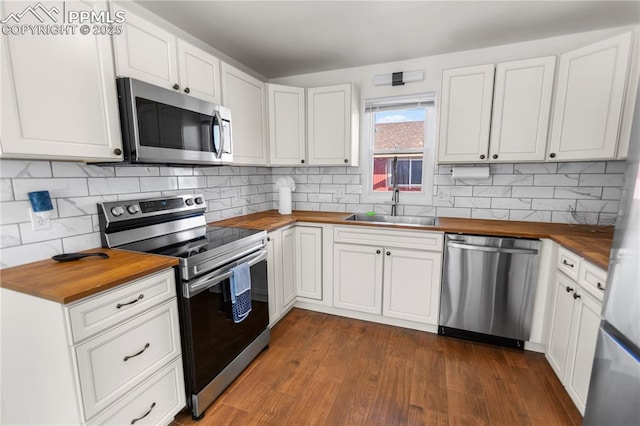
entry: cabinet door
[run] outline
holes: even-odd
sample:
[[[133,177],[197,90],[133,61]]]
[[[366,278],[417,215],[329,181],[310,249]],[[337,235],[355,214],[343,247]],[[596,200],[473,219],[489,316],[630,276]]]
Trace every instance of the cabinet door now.
[[[176,43],[176,37],[169,32],[145,20],[126,9],[126,19],[123,34],[113,37],[116,62],[116,71],[119,76],[135,78],[168,89],[173,89],[174,85],[179,84]],[[113,6],[118,10],[121,6]]]
[[[444,163],[469,162],[480,162],[487,161],[493,88],[494,64],[485,65],[445,70],[443,72],[441,109],[440,110],[439,161]]]
[[[270,326],[275,325],[281,316],[283,302],[282,301],[282,266],[281,243],[281,232],[277,230],[268,234],[267,241],[267,263],[268,285],[268,297]]]
[[[34,35],[0,36],[1,112],[1,156],[7,158],[23,158],[114,161],[122,161],[122,147],[111,43],[108,35],[83,35],[78,32],[74,34],[51,36]],[[68,9],[98,13],[107,10],[107,2],[72,1],[65,3]],[[12,13],[18,13],[32,4],[19,2],[1,2],[0,9],[2,16]],[[21,19],[21,24],[41,24],[31,13]],[[45,6],[63,11],[63,2],[47,2]]]
[[[220,63],[219,59],[205,51],[194,46],[178,38],[177,45],[179,68],[180,85],[183,92],[206,101],[217,104],[221,104],[220,77]]]
[[[565,380],[564,384],[569,394],[581,413],[584,414],[596,346],[597,337],[601,319],[601,304],[597,302],[581,289],[577,293],[580,303],[576,304],[573,314],[571,334]]]
[[[305,96],[303,88],[299,88],[272,84],[268,84],[268,102],[270,163],[272,165],[297,165],[304,164],[306,160]]]
[[[307,93],[308,153],[308,163],[312,165],[357,165],[357,157],[352,156],[354,142],[357,146],[357,122],[353,124],[354,117],[358,116],[357,111],[352,111],[353,106],[352,102],[353,88],[351,84],[340,85],[308,89]]]
[[[623,100],[625,89],[630,47],[631,33],[627,33],[561,55],[560,59],[548,160],[555,161],[601,159],[611,159],[615,156]]]
[[[551,366],[561,381],[563,381],[565,372],[571,327],[571,320],[574,307],[574,300],[572,296],[577,288],[576,283],[557,271],[554,283],[554,295],[552,301],[551,320],[547,358]]]
[[[545,156],[555,65],[555,56],[523,60],[497,64],[496,72],[490,142],[490,161],[543,161]]]
[[[221,66],[222,72],[222,94],[223,104],[231,109],[232,119],[233,147],[233,163],[252,165],[267,165],[268,157],[266,141],[265,84],[253,77],[223,62]]]
[[[442,253],[392,248],[385,248],[383,291],[383,312],[385,316],[424,323],[438,325],[438,315],[442,258]]]
[[[296,263],[294,259],[296,259],[295,228],[290,228],[283,231],[281,235],[282,258],[280,263],[282,266],[283,312],[283,313],[295,303],[296,295]]]
[[[295,232],[296,254],[295,260],[296,264],[296,276],[297,296],[318,300],[322,300],[322,228],[305,226],[295,226]]]
[[[375,314],[381,314],[382,296],[383,262],[382,248],[378,247],[347,244],[334,244],[334,307]]]

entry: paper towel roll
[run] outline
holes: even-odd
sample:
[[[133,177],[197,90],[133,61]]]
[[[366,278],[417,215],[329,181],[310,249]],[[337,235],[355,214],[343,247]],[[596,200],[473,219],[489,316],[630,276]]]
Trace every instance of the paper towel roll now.
[[[292,203],[291,188],[287,187],[280,187],[279,190],[279,205],[278,212],[283,215],[287,215],[292,213]]]
[[[489,177],[489,167],[488,166],[484,167],[452,167],[452,178],[455,180],[476,180],[485,179]]]

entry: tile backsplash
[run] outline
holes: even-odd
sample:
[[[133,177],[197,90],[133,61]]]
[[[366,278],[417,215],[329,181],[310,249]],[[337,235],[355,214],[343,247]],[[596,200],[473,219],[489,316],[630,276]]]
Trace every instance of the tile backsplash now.
[[[390,204],[369,204],[363,201],[362,172],[360,168],[336,167],[278,168],[225,166],[217,167],[99,166],[80,163],[18,160],[0,160],[0,268],[23,264],[64,252],[72,252],[100,246],[96,202],[164,196],[180,193],[203,193],[208,202],[206,217],[208,221],[277,208],[277,196],[273,182],[283,175],[292,176],[296,183],[296,190],[293,194],[293,209],[302,210],[390,213]],[[598,162],[521,164],[492,164],[489,179],[469,181],[452,180],[451,166],[438,166],[434,178],[434,195],[432,205],[399,205],[398,214],[575,223],[569,209],[577,211],[578,222],[609,224],[616,218],[625,168],[625,161]],[[51,229],[34,232],[29,221],[27,192],[49,190],[54,206]]]

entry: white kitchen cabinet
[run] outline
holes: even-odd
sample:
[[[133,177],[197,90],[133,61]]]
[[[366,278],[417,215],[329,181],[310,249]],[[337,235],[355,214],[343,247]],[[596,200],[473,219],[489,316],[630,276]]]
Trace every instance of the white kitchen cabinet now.
[[[440,110],[439,152],[438,157],[439,162],[446,163],[469,162],[481,162],[487,159],[493,90],[494,68],[493,64],[444,70],[442,78],[442,92]]]
[[[124,24],[123,34],[113,36],[113,40],[116,60],[116,68],[118,76],[135,78],[167,89],[179,91],[209,102],[219,104],[221,100],[220,91],[220,60],[209,53],[178,38],[174,35],[160,27],[149,22],[126,9],[126,20]],[[115,9],[121,9],[119,4]]]
[[[382,314],[383,247],[335,243],[334,248],[334,307],[367,313]]]
[[[222,104],[231,109],[232,118],[233,146],[233,164],[254,165],[267,165],[269,156],[267,147],[266,124],[266,94],[265,83],[227,64],[222,61]]]
[[[496,70],[488,161],[494,162],[499,161],[511,162],[522,161],[543,161],[545,157],[555,65],[555,57],[544,57],[497,64]]]
[[[303,226],[297,225],[295,228],[295,249],[296,293],[297,297],[319,300],[323,299],[322,289],[323,277],[323,264],[322,260],[323,252],[322,227]]]
[[[357,166],[359,162],[359,94],[357,88],[351,83],[331,86],[307,89],[307,153],[309,165],[336,165]]]
[[[283,297],[283,310],[288,311],[296,299],[296,256],[295,228],[292,228],[283,230],[281,238],[282,242],[282,275]]]
[[[0,156],[4,158],[27,158],[86,161],[121,161],[123,157],[113,59],[110,38],[103,35],[82,35],[78,31],[75,35],[47,36],[23,34],[19,36],[0,36],[1,112]],[[107,1],[72,1],[65,3],[67,8],[97,13],[107,8]],[[0,15],[5,16],[22,11],[28,3],[2,2],[0,6]],[[21,24],[42,24],[29,14],[22,18]],[[64,10],[61,2],[49,2],[47,6]]]
[[[443,74],[439,154],[439,161],[444,163],[489,162],[544,161],[545,155],[555,64],[555,56],[537,58],[494,64],[445,70]]]
[[[560,58],[552,127],[547,160],[552,161],[611,159],[615,156],[626,84],[631,40],[631,33],[626,33],[615,37],[565,53]]]
[[[306,109],[305,96],[305,90],[301,88],[271,84],[267,84],[268,94],[269,150],[270,154],[269,163],[273,165],[300,165],[306,163],[306,130],[305,113]]]
[[[270,326],[272,327],[292,308],[296,296],[295,241],[295,236],[293,227],[282,229],[277,229],[268,233],[267,242],[267,268],[269,289],[269,310]]]
[[[2,305],[2,389],[3,397],[2,424],[98,424],[129,423],[145,414],[154,404],[148,418],[155,424],[168,424],[185,405],[184,380],[183,376],[175,277],[174,269],[168,269],[66,305],[4,288],[0,289]],[[130,303],[133,294],[140,303]],[[33,401],[39,402],[34,410]]]
[[[561,381],[564,379],[571,328],[571,324],[574,302],[573,295],[577,286],[575,282],[561,273],[556,271],[556,276],[553,287],[553,292],[551,308],[551,319],[549,337],[549,344],[546,356],[552,368]]]
[[[385,248],[383,290],[383,316],[430,324],[437,324],[438,320],[442,257],[442,253],[394,248]]]

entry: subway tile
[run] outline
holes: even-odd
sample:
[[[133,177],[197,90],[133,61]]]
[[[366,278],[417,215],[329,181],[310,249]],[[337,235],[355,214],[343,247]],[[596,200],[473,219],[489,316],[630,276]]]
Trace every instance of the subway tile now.
[[[434,178],[434,184],[437,185],[443,185],[454,186],[455,184],[453,179],[451,175],[435,175]]]
[[[617,214],[607,213],[600,213],[598,219],[598,225],[607,226],[614,225],[617,219]]]
[[[75,162],[52,162],[51,165],[53,173],[53,177],[58,178],[85,177],[115,177],[115,171],[113,166],[103,166],[91,165]]]
[[[160,174],[159,167],[149,166],[125,166],[119,167],[115,166],[115,175],[118,177],[126,177],[159,176]]]
[[[606,173],[615,173],[624,174],[626,170],[627,164],[625,160],[619,160],[617,161],[608,161],[606,164]]]
[[[577,200],[576,211],[581,212],[613,213],[617,213],[619,209],[619,201],[609,200]]]
[[[471,218],[471,208],[457,208],[441,207],[437,207],[437,216],[442,217],[469,218]]]
[[[561,199],[599,199],[602,194],[602,187],[556,187],[555,190],[554,198]]]
[[[363,173],[363,169],[360,167],[346,167],[346,170],[347,174],[358,175],[362,175]]]
[[[339,167],[321,167],[319,171],[320,173],[325,174],[330,174],[334,175],[347,174],[346,169],[347,171],[347,168],[342,166],[337,166]]]
[[[295,208],[297,210],[315,211],[319,211],[320,207],[320,203],[312,202],[302,202],[300,203],[296,203]]]
[[[362,185],[346,185],[345,188],[345,194],[362,194],[363,190],[363,189]]]
[[[210,187],[218,187],[229,186],[230,184],[230,176],[207,176],[207,186]]]
[[[435,169],[435,174],[444,175],[451,175],[452,173],[452,166],[450,165],[438,165],[436,171]]]
[[[221,198],[235,198],[240,196],[240,191],[239,187],[223,187],[220,192]]]
[[[217,167],[198,167],[199,171],[197,174],[199,175],[210,176],[215,176],[219,175],[219,167],[215,166]],[[196,174],[195,170],[194,169],[194,174]]]
[[[7,225],[0,225],[0,248],[4,248],[21,245],[21,236],[19,226],[18,224],[11,224]]]
[[[404,214],[412,216],[435,216],[437,208],[432,206],[410,205],[404,205]]]
[[[332,203],[321,203],[320,206],[320,211],[337,212],[346,212],[346,204]]]
[[[243,175],[249,176],[254,175],[257,173],[257,168],[252,166],[242,166],[244,167],[240,167],[240,174]]]
[[[151,185],[152,180],[176,179],[174,178],[137,178],[133,177],[125,178],[88,178],[89,195],[103,195],[127,193],[151,191],[165,189],[169,189],[158,186]],[[141,183],[143,179],[147,180],[147,184],[143,186]]]
[[[160,176],[193,176],[193,167],[159,167]]]
[[[503,220],[508,220],[509,216],[509,210],[495,209],[477,209],[473,208],[471,212],[471,218],[476,219],[482,219]]]
[[[554,198],[554,187],[544,187],[522,186],[513,186],[512,189],[511,196],[515,198]]]
[[[177,176],[178,189],[188,189],[207,188],[207,178],[204,176]]]
[[[450,196],[458,197],[456,196],[465,197],[469,197],[473,195],[474,187],[470,186],[452,186],[444,185],[438,187],[438,190],[434,193],[439,194],[447,194]],[[477,187],[480,188],[491,188],[489,187]]]
[[[207,222],[208,223],[214,222],[222,219],[220,211],[211,211],[205,213],[205,219]]]
[[[14,160],[0,159],[0,178],[45,178],[52,177],[50,162],[46,161]]]
[[[349,204],[349,203],[353,204],[358,202],[360,198],[359,195],[355,194],[344,194],[340,195],[336,194],[333,197],[333,201],[337,203],[345,204]]]
[[[374,210],[373,204],[364,204],[357,203],[353,204],[348,204],[345,206],[346,210],[346,212],[357,213],[366,213]]]
[[[621,200],[622,190],[621,188],[611,187],[604,187],[606,188],[602,188],[602,195],[601,199],[606,200]]]
[[[333,184],[360,184],[360,175],[333,175]]]
[[[273,167],[271,173],[274,175],[291,175],[295,174],[295,168],[289,167]]]
[[[265,184],[266,182],[266,177],[263,175],[252,175],[254,176],[249,176],[249,184],[252,185],[256,185]]]
[[[550,222],[551,218],[551,212],[547,211],[516,210],[511,210],[509,216],[509,220],[523,221],[542,222]]]
[[[317,174],[319,175],[307,175],[308,183],[317,184],[332,184],[333,182],[333,176],[331,175]]]
[[[98,214],[97,204],[98,203],[117,201],[118,197],[115,195],[107,195],[103,196],[83,197],[57,198],[58,215],[62,218]],[[135,194],[138,199],[141,194]]]
[[[316,184],[299,184],[301,185],[296,185],[296,192],[315,193],[319,193],[320,191],[320,185]]]
[[[221,166],[219,170],[219,175],[237,176],[242,174],[242,167],[236,166]]]
[[[557,167],[556,163],[523,163],[519,164],[514,164],[514,174],[555,174],[557,171]]]
[[[79,235],[62,239],[62,244],[64,252],[78,252],[80,251],[98,247],[101,247],[101,240],[99,232],[91,232],[93,233]]]
[[[439,198],[435,196],[434,196],[432,200],[432,202],[433,206],[438,207],[453,207],[454,205],[455,197],[443,198]]]
[[[22,222],[26,222],[30,221],[29,212],[30,205],[29,201],[9,201],[2,203],[0,211],[1,211],[0,218],[0,225],[5,225],[18,223]]]
[[[391,214],[391,205],[389,204],[375,204],[373,209],[370,211],[374,211],[377,213],[375,214],[387,215]]]
[[[6,178],[2,178],[0,181],[0,202],[10,201],[14,200],[13,189],[12,183],[11,179]]]
[[[520,210],[531,210],[531,198],[491,198],[491,208],[497,209]]]
[[[333,194],[329,193],[308,193],[307,196],[307,201],[317,203],[329,203],[333,202]]]
[[[30,223],[23,223],[19,224],[23,243],[27,244],[73,236],[92,232],[93,228],[91,216],[78,216],[80,217],[53,219],[51,221],[51,229],[33,231]]]
[[[67,178],[45,179],[36,178],[38,179],[12,179],[15,198],[17,200],[24,200],[28,199],[27,192],[48,190],[50,194],[51,198],[84,196],[89,195],[86,178]]]
[[[238,197],[239,198],[231,198],[231,206],[235,208],[238,207],[246,206],[249,204],[248,203],[247,199]]]
[[[531,203],[531,210],[559,211],[568,211],[571,206],[571,208],[575,207],[575,201],[560,199],[533,199]]]
[[[493,176],[493,185],[502,186],[532,186],[534,182],[534,175],[521,175],[515,174],[513,175],[497,175]]]
[[[564,212],[554,211],[552,213],[551,222],[556,223],[563,223],[584,224],[588,224],[593,225],[597,224],[598,220],[598,213],[580,213],[574,218],[570,212]]]
[[[248,185],[249,183],[249,176],[241,175],[237,175],[239,176],[231,176],[229,181],[231,186],[235,186]]]
[[[331,193],[339,195],[341,195],[345,193],[346,187],[345,185],[341,185],[332,184],[328,185],[320,185],[319,188],[319,192],[322,193]]]
[[[534,180],[534,186],[578,186],[580,175],[578,174],[547,174],[549,175],[536,174]]]
[[[490,173],[493,175],[498,174],[513,174],[514,172],[514,164],[503,164],[497,163],[499,164],[491,164],[489,165],[490,169]]]
[[[155,198],[159,198],[163,197],[163,193],[160,191],[155,192],[150,192],[140,193],[138,192],[126,194],[117,194],[116,196],[118,201],[123,201],[134,200],[144,198],[144,199]]]
[[[62,247],[61,239],[51,240],[33,244],[28,244],[2,249],[2,255],[0,258],[0,267],[5,268],[16,266],[49,258],[55,255],[63,252]]]
[[[624,180],[624,174],[581,174],[579,184],[581,186],[592,186],[615,187],[622,187]]]
[[[455,197],[454,207],[459,208],[457,207],[482,208],[486,209],[491,207],[491,198],[469,197]]]
[[[558,163],[558,173],[570,174],[575,173],[605,173],[606,163],[604,162],[571,162],[569,163]]]
[[[296,185],[299,184],[305,184],[310,183],[309,180],[309,176],[307,175],[294,175],[292,177]]]
[[[473,188],[473,197],[510,197],[512,192],[512,186],[477,186]]]
[[[304,202],[308,201],[308,195],[310,194],[304,193],[299,193],[293,192],[292,195],[292,202]]]
[[[254,185],[246,185],[248,186],[243,186],[239,187],[239,192],[240,196],[258,195],[258,186]]]
[[[493,183],[493,178],[494,177],[490,176],[488,178],[484,179],[455,179],[454,181],[455,185],[462,185],[479,186],[483,186],[492,185]]]

